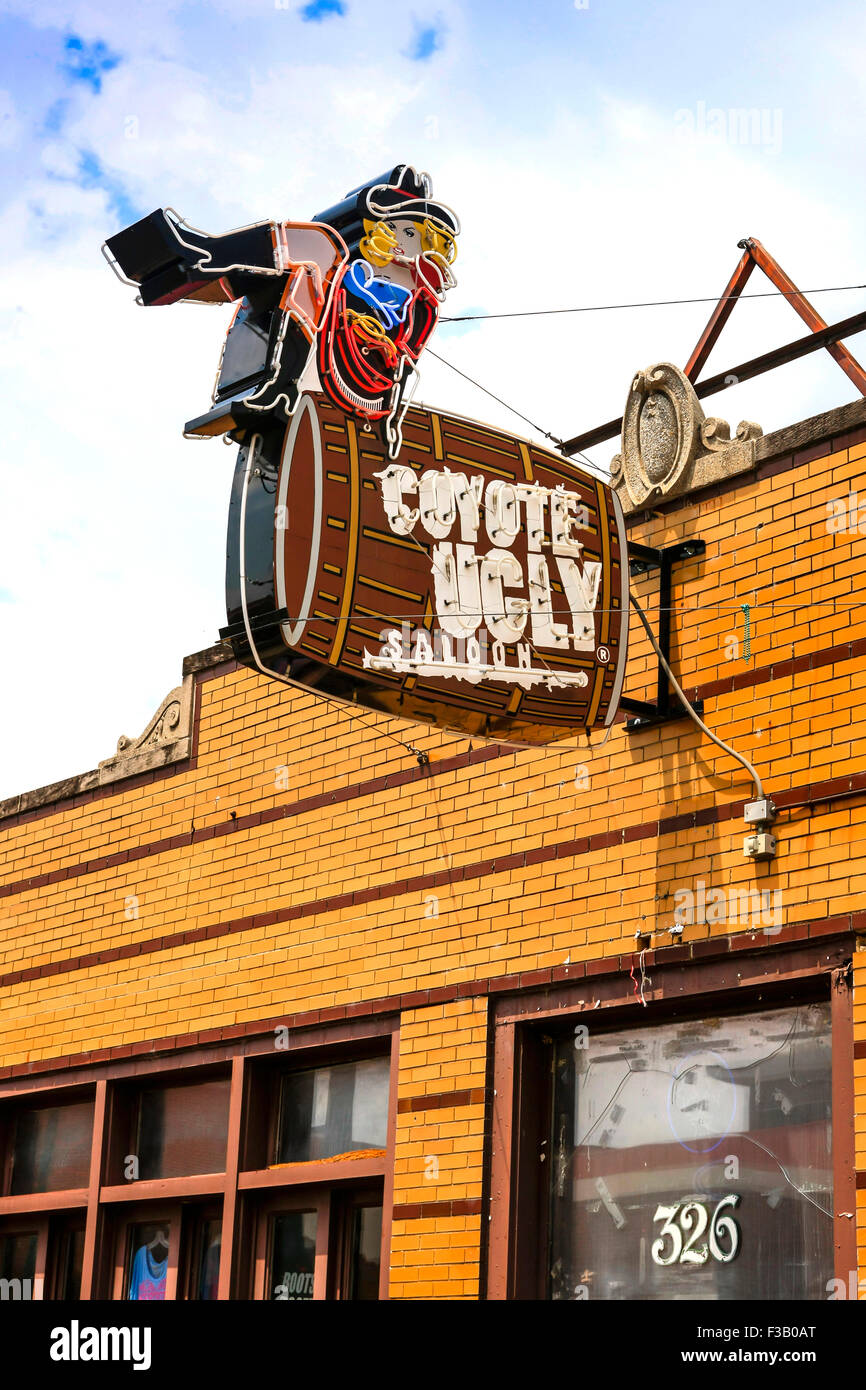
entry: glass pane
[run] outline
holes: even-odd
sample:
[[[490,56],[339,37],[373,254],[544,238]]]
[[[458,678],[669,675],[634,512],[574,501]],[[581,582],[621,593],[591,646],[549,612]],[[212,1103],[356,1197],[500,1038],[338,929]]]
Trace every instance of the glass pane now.
[[[88,1184],[93,1113],[93,1103],[89,1101],[72,1105],[39,1108],[19,1112],[15,1126],[11,1193],[15,1195],[84,1187]]]
[[[84,1225],[62,1231],[58,1243],[58,1272],[55,1298],[59,1300],[78,1300],[80,1296],[85,1230]]]
[[[168,1224],[164,1222],[148,1222],[131,1227],[127,1274],[127,1299],[137,1301],[164,1301],[165,1295],[170,1233]]]
[[[221,1241],[221,1221],[215,1217],[202,1222],[202,1228],[196,1297],[201,1300],[213,1300],[217,1298]]]
[[[351,1264],[349,1286],[349,1298],[355,1300],[379,1300],[380,1259],[382,1232],[382,1206],[355,1207],[351,1214]]]
[[[387,1057],[286,1075],[283,1079],[279,1136],[276,1159],[278,1163],[308,1161],[366,1149],[384,1149],[386,1142],[390,1063]]]
[[[550,1295],[556,1299],[652,1300],[826,1299],[833,1268],[830,1005],[820,1004],[588,1036],[584,1027],[556,1047],[552,1150]]]
[[[35,1278],[36,1267],[37,1233],[21,1233],[0,1237],[0,1300],[30,1300],[33,1296],[33,1282]]]
[[[150,1179],[219,1172],[225,1170],[230,1082],[227,1078],[189,1086],[149,1088],[140,1093],[137,1150],[139,1179]]]
[[[270,1278],[270,1299],[278,1301],[311,1301],[313,1297],[317,1217],[315,1211],[291,1211],[275,1216],[272,1226],[272,1254]]]

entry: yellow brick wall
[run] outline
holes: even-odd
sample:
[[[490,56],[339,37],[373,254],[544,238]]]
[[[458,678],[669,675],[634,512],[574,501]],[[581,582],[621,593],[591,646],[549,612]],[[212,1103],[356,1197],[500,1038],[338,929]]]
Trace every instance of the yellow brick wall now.
[[[480,1200],[482,1192],[485,1107],[482,1097],[457,1105],[398,1112],[395,1157],[394,1207]],[[487,1000],[475,998],[404,1012],[401,1019],[398,1101],[407,1103],[446,1092],[484,1091],[487,1053]],[[396,1217],[392,1229],[390,1294],[396,1298],[477,1299],[479,1292],[480,1216],[476,1214],[451,1214],[443,1210],[430,1217],[415,1215],[409,1220]]]
[[[478,1299],[478,1261],[481,1221],[479,1216],[451,1216],[394,1222],[392,1230],[392,1264],[391,1297],[402,1299],[465,1301]]]

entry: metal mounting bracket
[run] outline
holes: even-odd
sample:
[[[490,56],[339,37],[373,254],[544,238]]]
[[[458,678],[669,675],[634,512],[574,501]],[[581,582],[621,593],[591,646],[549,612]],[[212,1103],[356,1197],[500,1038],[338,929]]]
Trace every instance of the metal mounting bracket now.
[[[693,538],[668,547],[659,549],[632,542],[628,543],[629,569],[632,576],[645,573],[652,569],[659,568],[659,612],[657,638],[658,644],[666,660],[670,663],[671,608],[672,589],[671,574],[673,565],[679,561],[703,555],[707,547],[702,539]],[[667,675],[660,662],[657,662],[657,690],[655,703],[623,696],[620,701],[621,708],[634,717],[625,721],[626,732],[641,732],[658,725],[688,716],[688,712],[671,689]],[[698,715],[703,713],[703,702],[698,700],[692,703]]]

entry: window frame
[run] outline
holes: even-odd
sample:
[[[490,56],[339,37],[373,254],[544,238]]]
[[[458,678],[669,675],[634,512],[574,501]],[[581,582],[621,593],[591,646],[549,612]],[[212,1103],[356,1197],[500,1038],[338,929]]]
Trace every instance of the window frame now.
[[[272,1262],[275,1218],[284,1213],[314,1211],[316,1215],[316,1244],[315,1248],[313,1301],[324,1301],[328,1295],[328,1270],[331,1224],[330,1220],[332,1195],[330,1188],[295,1187],[290,1191],[261,1199],[255,1205],[254,1217],[255,1231],[253,1275],[250,1293],[253,1300],[273,1302],[266,1293],[273,1279]]]
[[[604,1031],[652,1025],[685,1016],[724,1016],[828,997],[831,1005],[831,1065],[834,1219],[834,1276],[846,1280],[858,1266],[854,1223],[843,1214],[855,1210],[853,990],[851,984],[851,959],[856,941],[851,933],[794,944],[755,945],[753,938],[735,953],[728,950],[728,937],[715,941],[715,960],[708,951],[689,961],[666,964],[663,949],[646,965],[654,985],[647,1010],[635,1003],[628,969],[633,957],[611,958],[609,970],[540,991],[500,996],[492,1008],[494,1095],[488,1155],[491,1193],[486,1251],[486,1297],[493,1300],[546,1300],[546,1268],[549,1243],[548,1165],[537,1161],[549,1137],[550,1074],[549,1033],[582,1023],[604,1021]]]
[[[118,1297],[119,1228],[148,1219],[147,1206],[176,1209],[180,1242],[187,1238],[183,1214],[195,1198],[197,1210],[217,1206],[221,1222],[218,1300],[249,1298],[249,1263],[242,1236],[258,1200],[277,1198],[314,1183],[330,1188],[379,1183],[384,1189],[379,1297],[387,1299],[396,1123],[399,1014],[388,1015],[354,1018],[289,1030],[287,1050],[275,1052],[275,1028],[256,1036],[160,1054],[141,1055],[64,1072],[61,1086],[56,1073],[49,1072],[0,1082],[0,1141],[7,1130],[12,1110],[94,1098],[94,1113],[88,1186],[80,1189],[0,1197],[0,1231],[12,1223],[31,1232],[43,1220],[45,1233],[38,1273],[44,1290],[56,1286],[57,1271],[45,1267],[55,1252],[48,1247],[48,1227],[60,1217],[85,1216],[85,1237],[81,1299]],[[254,1149],[266,1155],[275,1136],[273,1108],[261,1103],[285,1070],[327,1066],[378,1056],[390,1057],[386,1148],[374,1156],[292,1164],[274,1169],[248,1162]],[[128,1144],[134,1093],[142,1087],[208,1080],[230,1068],[226,1166],[223,1172],[164,1179],[123,1180],[121,1158],[130,1151]],[[181,1269],[174,1270],[173,1298],[187,1298],[190,1292],[189,1253],[176,1242]],[[251,1136],[251,1125],[258,1105],[259,1133]]]
[[[62,1301],[75,1302],[80,1299],[80,1289],[68,1293],[61,1299],[58,1292],[63,1278],[63,1255],[68,1253],[68,1244],[75,1230],[81,1229],[86,1240],[86,1216],[84,1211],[68,1211],[51,1214],[48,1219],[48,1243],[46,1253],[47,1267],[45,1273],[45,1299],[52,1301]]]
[[[276,1216],[292,1211],[314,1211],[316,1215],[316,1240],[313,1301],[344,1301],[350,1298],[351,1274],[351,1215],[360,1208],[373,1206],[382,1209],[384,1226],[383,1188],[368,1184],[321,1183],[314,1185],[298,1184],[274,1194],[255,1199],[251,1214],[254,1255],[248,1295],[255,1301],[276,1301],[267,1296],[273,1277],[273,1224]],[[386,1253],[380,1246],[380,1298],[382,1265]]]
[[[365,1208],[378,1207],[382,1209],[384,1222],[384,1207],[382,1201],[382,1194],[371,1188],[358,1188],[345,1193],[336,1193],[336,1201],[332,1203],[332,1225],[336,1228],[332,1243],[335,1254],[330,1297],[342,1301],[355,1301],[353,1295],[352,1272],[353,1251],[352,1246],[352,1219],[355,1213]],[[381,1279],[381,1262],[386,1256],[384,1251],[380,1251],[380,1283]]]
[[[205,1200],[182,1210],[181,1242],[187,1239],[186,1255],[179,1283],[184,1301],[199,1302],[209,1302],[213,1300],[201,1300],[197,1294],[198,1276],[205,1250],[204,1239],[205,1224],[209,1221],[217,1221],[220,1226],[220,1233],[222,1238],[222,1208],[219,1202]]]
[[[378,1053],[362,1053],[357,1056],[338,1057],[327,1061],[318,1059],[303,1062],[298,1065],[276,1068],[272,1084],[272,1096],[271,1113],[267,1139],[267,1153],[272,1156],[266,1166],[269,1170],[273,1168],[294,1168],[300,1163],[316,1164],[325,1160],[320,1159],[285,1161],[278,1158],[285,1117],[285,1082],[289,1076],[328,1071],[366,1061],[387,1060],[388,1053],[384,1052]],[[367,1149],[347,1150],[326,1160],[331,1164],[342,1159],[358,1162],[354,1155],[371,1151]],[[388,1143],[379,1151],[384,1155]]]
[[[81,1187],[77,1188],[49,1189],[45,1191],[13,1194],[11,1190],[14,1165],[14,1152],[21,1112],[41,1110],[58,1110],[74,1105],[91,1104],[94,1112],[91,1118],[91,1147],[92,1151],[95,1116],[95,1101],[94,1088],[92,1084],[74,1089],[53,1090],[45,1094],[21,1095],[17,1102],[5,1107],[0,1120],[0,1201],[22,1201],[28,1203],[62,1194],[81,1193],[87,1189]],[[51,1206],[59,1205],[53,1200]]]
[[[124,1175],[124,1161],[128,1155],[141,1153],[142,1097],[146,1091],[184,1091],[208,1083],[221,1081],[228,1083],[230,1104],[230,1068],[223,1066],[202,1066],[183,1074],[158,1071],[114,1082],[109,1097],[109,1147],[103,1167],[102,1186],[132,1191],[146,1188],[147,1184],[183,1183],[189,1179],[196,1181],[210,1177],[219,1178],[225,1171],[225,1159],[221,1168],[180,1175],[127,1179]]]

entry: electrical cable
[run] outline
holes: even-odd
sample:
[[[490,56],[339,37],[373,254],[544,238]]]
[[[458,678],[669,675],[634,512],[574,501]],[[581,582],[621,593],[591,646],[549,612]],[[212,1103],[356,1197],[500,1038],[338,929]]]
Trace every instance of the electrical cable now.
[[[866,284],[858,284],[788,292],[776,290],[747,294],[613,304],[530,311],[518,311],[487,314],[471,314],[459,316],[441,316],[438,321],[442,324],[510,318],[518,318],[651,307],[661,307],[714,302],[720,304],[729,300],[761,299],[773,297],[798,298],[804,295],[866,289]],[[426,352],[536,430],[563,451],[564,440],[543,428],[449,361],[428,347]],[[580,450],[572,450],[568,456],[579,458],[593,473],[602,472],[601,466],[596,464]]]
[[[562,450],[564,440],[545,430],[480,383],[431,349],[427,347],[426,352],[435,358],[471,384],[543,435]],[[567,457],[578,457],[592,472],[595,477],[605,471],[590,459],[580,450],[574,450]]]
[[[305,615],[287,615],[280,620],[291,624],[316,620],[332,622],[342,622],[352,618],[381,621],[391,623],[399,621],[420,621],[424,615],[417,610],[400,614],[372,614],[367,611],[351,610],[343,616],[309,613]],[[673,616],[710,610],[722,612],[740,613],[742,605],[734,604],[728,606],[713,603],[675,605],[651,610],[655,613],[665,613]],[[758,606],[786,613],[807,613],[814,609],[834,605],[838,601],[830,599],[797,605],[787,608],[770,600]],[[834,612],[846,612],[865,607],[866,602],[857,602],[838,609],[834,608]],[[480,622],[486,617],[482,611],[470,612],[461,610],[461,616],[475,618]],[[553,608],[535,610],[540,616],[553,617],[561,616]],[[620,613],[620,608],[596,607],[593,613]],[[419,546],[424,555],[429,553]],[[270,581],[258,581],[263,585]]]
[[[693,720],[712,742],[728,753],[743,766],[754,782],[758,800],[764,800],[765,796],[759,774],[749,760],[719,738],[705,725],[686,697],[661,650],[646,616],[633,594],[630,594],[630,602],[635,609],[659,661],[683,705]]]
[[[639,967],[641,974],[640,987],[635,976],[633,959],[629,972],[634,988],[634,994],[643,1007],[647,1007],[647,1002],[645,998],[645,987],[647,980],[644,964],[644,959],[646,948],[643,948],[640,953],[639,960]]]
[[[365,728],[370,728],[369,719],[382,715],[388,716],[385,711],[369,710],[365,716],[356,711],[346,702],[335,699],[319,689],[312,689],[308,691],[348,716],[357,719]],[[420,765],[429,761],[428,755],[414,746],[404,742],[383,728],[376,728],[374,732],[382,735],[396,745],[415,756]]]
[[[731,300],[762,299],[772,297],[796,298],[805,295],[866,289],[866,284],[854,284],[788,292],[779,290],[722,296],[715,295],[700,297],[596,305],[526,311],[511,311],[496,313],[483,313],[454,316],[441,316],[438,321],[442,324],[497,319],[530,317],[591,312],[596,312],[653,307],[664,307],[705,303],[722,303]]]
[[[640,998],[638,983],[634,971],[634,961],[633,959],[629,970],[629,974],[632,981],[634,993],[636,998]]]
[[[483,386],[476,380],[431,349],[427,347],[426,352],[456,373],[503,406],[512,413],[559,446],[563,443],[562,439],[545,430],[519,411],[512,407],[500,397]]]

